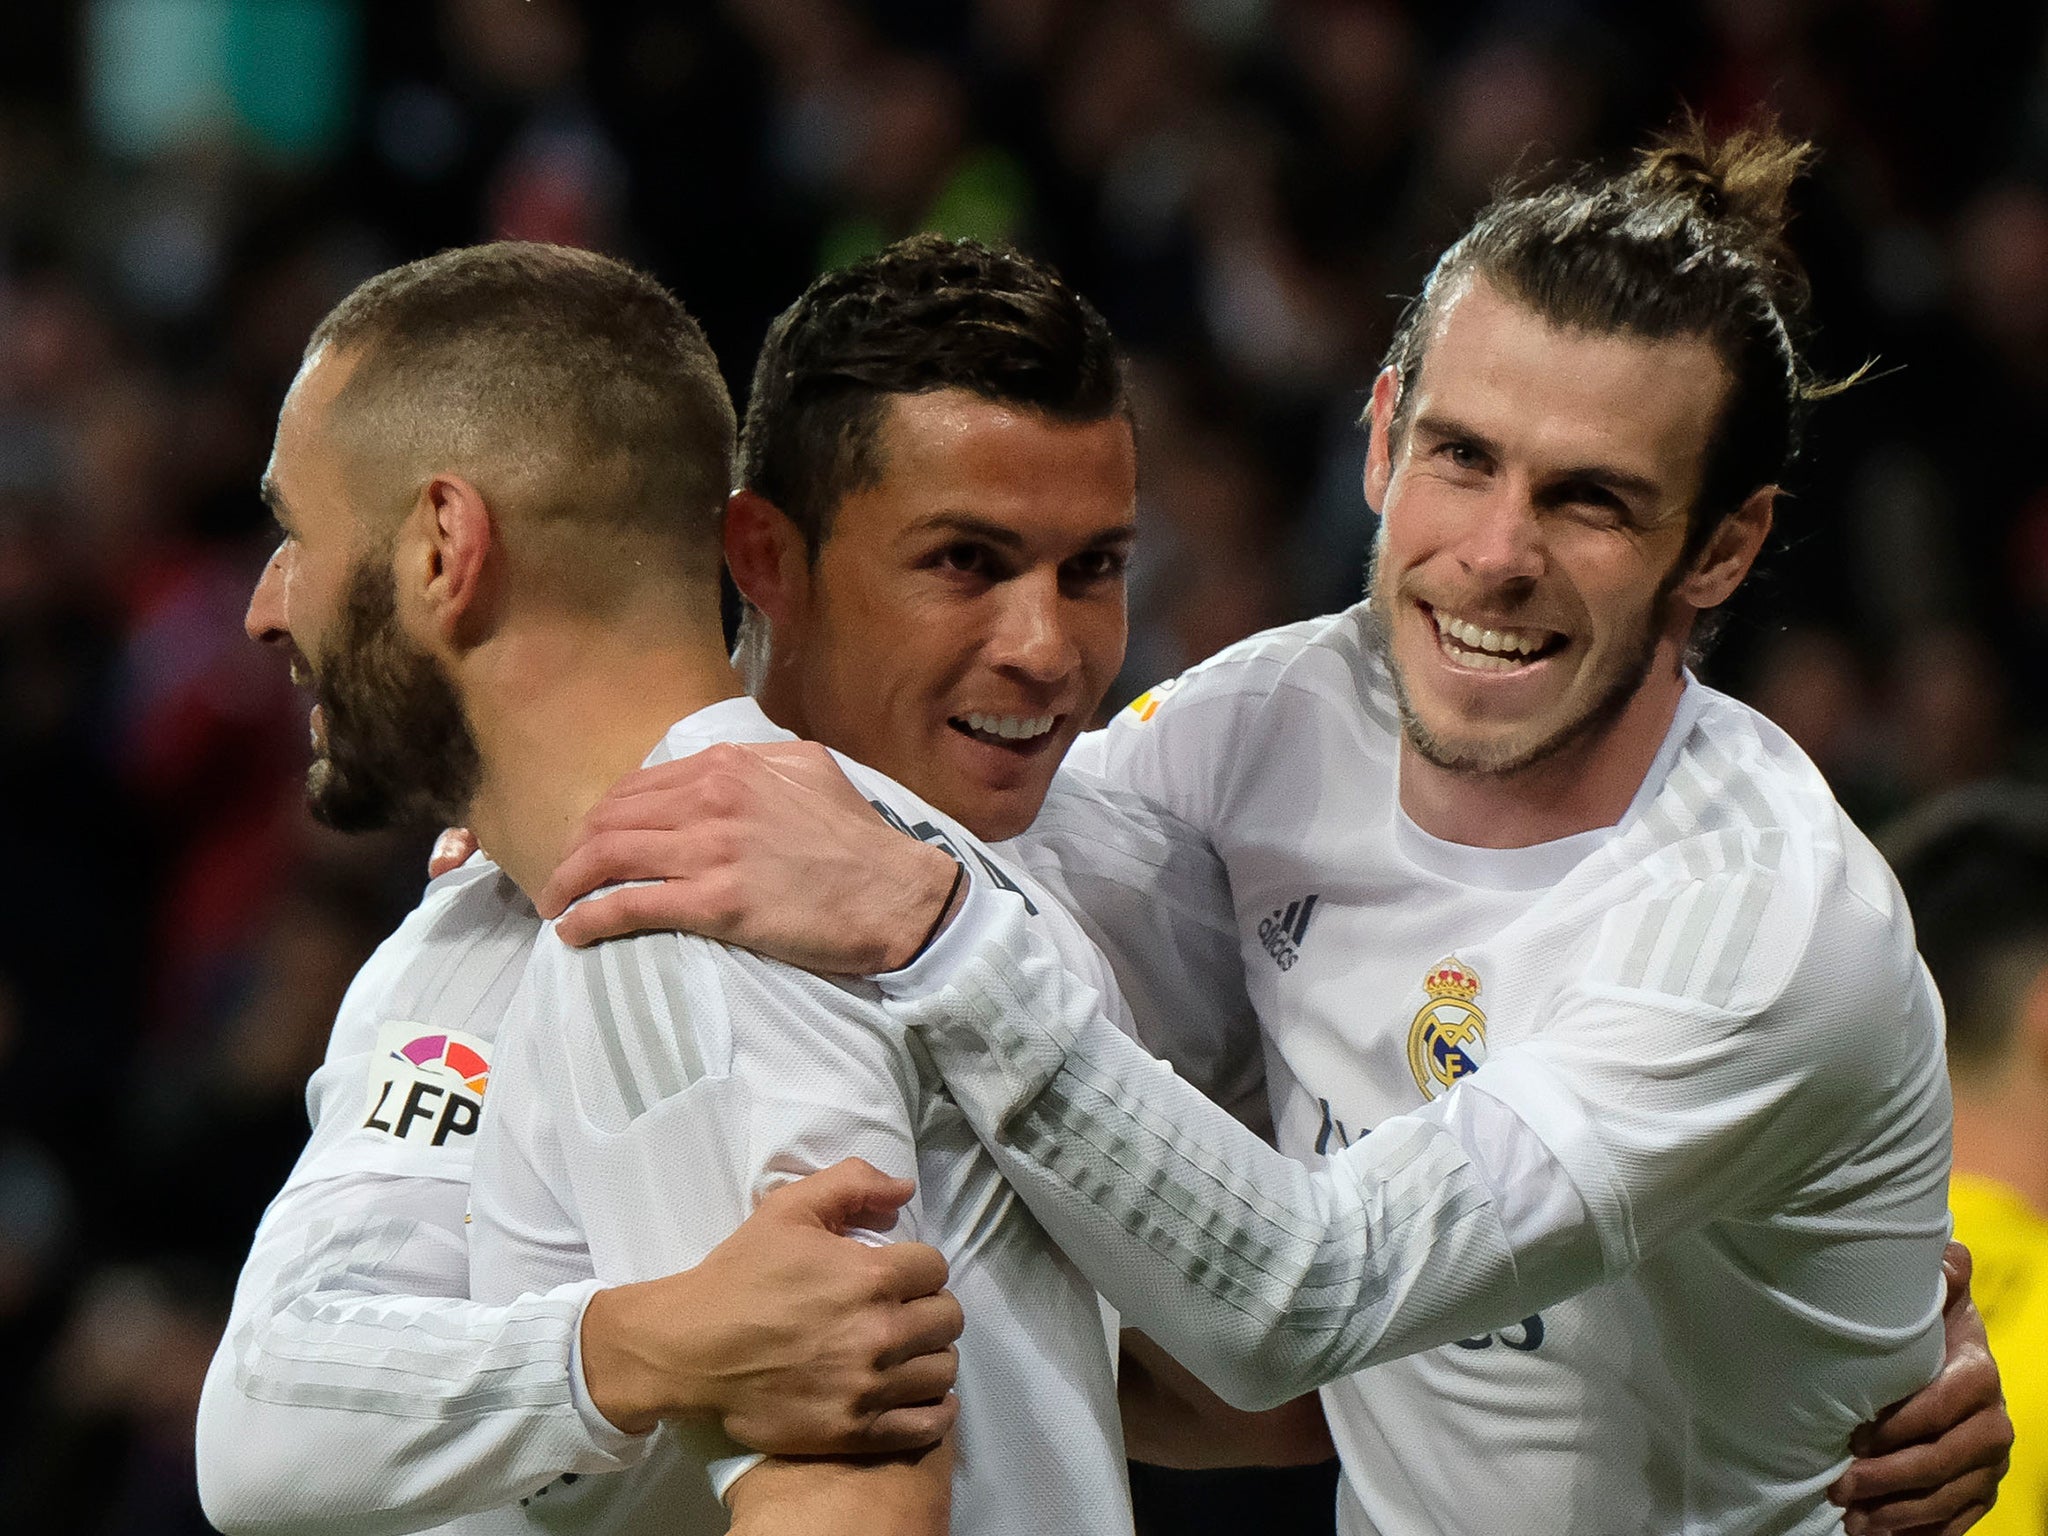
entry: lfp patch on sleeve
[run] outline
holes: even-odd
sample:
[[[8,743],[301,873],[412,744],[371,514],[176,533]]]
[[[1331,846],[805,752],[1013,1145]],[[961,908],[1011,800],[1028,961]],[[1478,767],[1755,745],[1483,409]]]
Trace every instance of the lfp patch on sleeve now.
[[[440,1147],[455,1137],[469,1137],[477,1131],[490,1070],[488,1041],[458,1031],[436,1030],[410,1021],[389,1021],[381,1026],[368,1077],[365,1128],[402,1140]]]

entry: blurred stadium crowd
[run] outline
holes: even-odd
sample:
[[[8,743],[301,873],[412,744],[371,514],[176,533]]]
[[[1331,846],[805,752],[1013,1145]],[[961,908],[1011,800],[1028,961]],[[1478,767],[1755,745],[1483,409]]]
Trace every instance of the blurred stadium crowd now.
[[[500,235],[584,243],[640,260],[684,295],[742,389],[766,321],[818,270],[923,227],[1016,242],[1052,258],[1110,316],[1141,376],[1142,522],[1125,695],[1247,633],[1355,599],[1370,536],[1355,421],[1399,304],[1498,177],[1585,155],[1615,157],[1686,102],[1720,122],[1766,102],[1825,149],[1794,233],[1815,277],[1822,363],[1839,374],[1874,356],[1873,377],[1823,409],[1767,570],[1727,630],[1708,671],[1794,732],[1869,826],[1945,787],[1999,773],[2040,776],[2048,690],[2026,681],[2048,641],[2048,34],[2041,8],[1890,0],[1514,0],[1475,6],[1396,0],[614,0],[75,0],[37,0],[0,23],[0,925],[0,1501],[14,1530],[138,1535],[205,1530],[190,1486],[193,1407],[247,1237],[304,1138],[303,1086],[351,972],[417,893],[425,845],[319,834],[298,806],[306,720],[278,661],[242,638],[239,616],[272,534],[254,493],[276,408],[312,322],[362,275],[441,247]]]

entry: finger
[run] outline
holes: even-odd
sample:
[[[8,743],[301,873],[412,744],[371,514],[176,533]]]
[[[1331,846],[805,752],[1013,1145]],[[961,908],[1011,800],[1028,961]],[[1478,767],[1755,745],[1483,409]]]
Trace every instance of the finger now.
[[[1967,1434],[1967,1423],[1937,1440],[1910,1445],[1880,1457],[1859,1460],[1843,1473],[1834,1486],[1842,1491],[1841,1503],[1866,1504],[1895,1497],[1921,1494],[1989,1463],[2000,1453],[1990,1446],[1990,1437],[1984,1435],[1985,1446],[1975,1445],[1979,1435]]]
[[[903,1451],[919,1449],[936,1443],[952,1429],[958,1417],[959,1403],[956,1395],[949,1393],[937,1403],[893,1408],[880,1413],[872,1420],[863,1437],[866,1448],[876,1451]]]
[[[836,769],[835,760],[827,749],[812,740],[794,740],[742,744],[749,756],[778,770],[805,773],[828,767]]]
[[[933,1403],[951,1391],[956,1383],[958,1370],[957,1351],[949,1349],[938,1353],[922,1355],[902,1362],[885,1373],[872,1391],[866,1394],[866,1406],[877,1411],[890,1408]]]
[[[589,828],[648,828],[671,829],[688,823],[708,781],[731,771],[716,761],[706,762],[698,755],[639,770],[616,782],[586,814],[582,825]]]
[[[1969,1506],[1929,1536],[1958,1536],[1978,1523],[1991,1509],[1993,1503],[1986,1501]]]
[[[1973,1260],[1970,1251],[1962,1242],[1951,1239],[1946,1246],[1942,1262],[1947,1288],[1947,1295],[1944,1310],[1967,1298],[1973,1270]]]
[[[571,840],[572,848],[606,831],[673,832],[686,829],[704,816],[707,784],[719,775],[707,765],[688,757],[636,771],[617,782],[580,819]]]
[[[577,899],[603,886],[636,880],[685,878],[700,861],[690,832],[653,829],[614,829],[580,836],[551,874],[534,904],[544,919],[557,916]]]
[[[850,1228],[884,1231],[894,1226],[899,1208],[915,1195],[915,1181],[888,1176],[863,1159],[852,1157],[773,1190],[762,1202],[762,1210],[772,1209],[779,1218],[805,1221],[842,1235]],[[894,1276],[902,1266],[902,1261],[890,1262],[897,1244],[877,1252],[883,1261],[882,1274]]]
[[[884,1244],[872,1251],[877,1299],[906,1303],[939,1292],[948,1279],[947,1260],[938,1250],[923,1243],[901,1241]]]
[[[898,1330],[896,1339],[876,1359],[877,1368],[887,1371],[915,1357],[944,1354],[964,1332],[964,1312],[950,1292],[942,1292],[934,1296],[922,1297],[905,1305],[892,1325]]]
[[[473,834],[466,828],[450,827],[440,833],[430,854],[429,867],[429,878],[437,878],[461,866],[477,850],[478,844]]]
[[[1985,1505],[1995,1496],[1996,1479],[1990,1471],[1975,1473],[1927,1493],[1854,1505],[1852,1512],[1862,1517],[1858,1523],[1865,1531],[1893,1533],[1940,1527],[1974,1506]]]
[[[810,792],[837,798],[854,797],[854,803],[865,804],[865,798],[847,776],[831,752],[815,742],[798,741],[754,745],[750,748],[762,762],[779,776]]]
[[[699,918],[689,898],[686,882],[670,880],[658,884],[630,886],[580,903],[562,914],[555,930],[565,943],[578,948],[630,934],[657,931],[694,931]]]
[[[1987,1351],[1976,1344],[1963,1344],[1955,1349],[1933,1382],[1911,1397],[1888,1408],[1851,1440],[1858,1456],[1874,1457],[1936,1438],[1998,1406],[2001,1400],[1999,1377]],[[1980,1432],[1991,1426],[1979,1425]]]

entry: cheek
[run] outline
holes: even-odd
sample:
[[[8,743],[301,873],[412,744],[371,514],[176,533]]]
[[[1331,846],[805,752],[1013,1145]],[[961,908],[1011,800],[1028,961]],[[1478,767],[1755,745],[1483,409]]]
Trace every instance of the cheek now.
[[[1443,522],[1427,495],[1411,493],[1401,498],[1397,509],[1392,504],[1379,522],[1373,544],[1374,558],[1383,569],[1399,572],[1419,564],[1434,545],[1441,543],[1439,524]]]
[[[1100,703],[1100,697],[1123,664],[1128,638],[1127,611],[1123,594],[1119,592],[1115,597],[1088,604],[1072,625],[1070,635],[1075,648],[1082,659],[1081,668],[1087,686],[1095,690],[1097,696],[1085,701],[1091,709]]]
[[[302,563],[295,562],[286,568],[281,587],[281,603],[288,627],[301,648],[319,644],[324,639],[332,606],[331,597],[315,572]]]
[[[1584,612],[1596,632],[1603,632],[1610,638],[1635,638],[1657,609],[1657,592],[1668,575],[1668,562],[1645,558],[1640,551],[1617,552],[1608,547],[1564,555],[1555,567],[1566,579],[1558,583],[1558,592]]]
[[[827,708],[863,731],[873,732],[886,716],[890,731],[912,730],[947,695],[949,686],[965,669],[956,662],[944,630],[927,616],[912,618],[878,605],[873,611],[842,613],[839,623],[818,632],[823,665],[814,670],[829,697]]]

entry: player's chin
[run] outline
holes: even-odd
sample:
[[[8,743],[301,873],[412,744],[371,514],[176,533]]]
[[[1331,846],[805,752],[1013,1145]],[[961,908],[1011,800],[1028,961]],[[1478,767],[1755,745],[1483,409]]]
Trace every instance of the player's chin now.
[[[963,822],[983,841],[998,841],[1021,834],[1035,820],[1063,753],[1047,746],[1028,752],[1005,751],[970,742],[956,757],[954,804],[940,806]]]
[[[983,797],[981,812],[971,828],[984,842],[998,842],[1020,835],[1030,827],[1043,804],[1047,786],[1043,781],[1027,785],[1013,785],[990,792]]]

